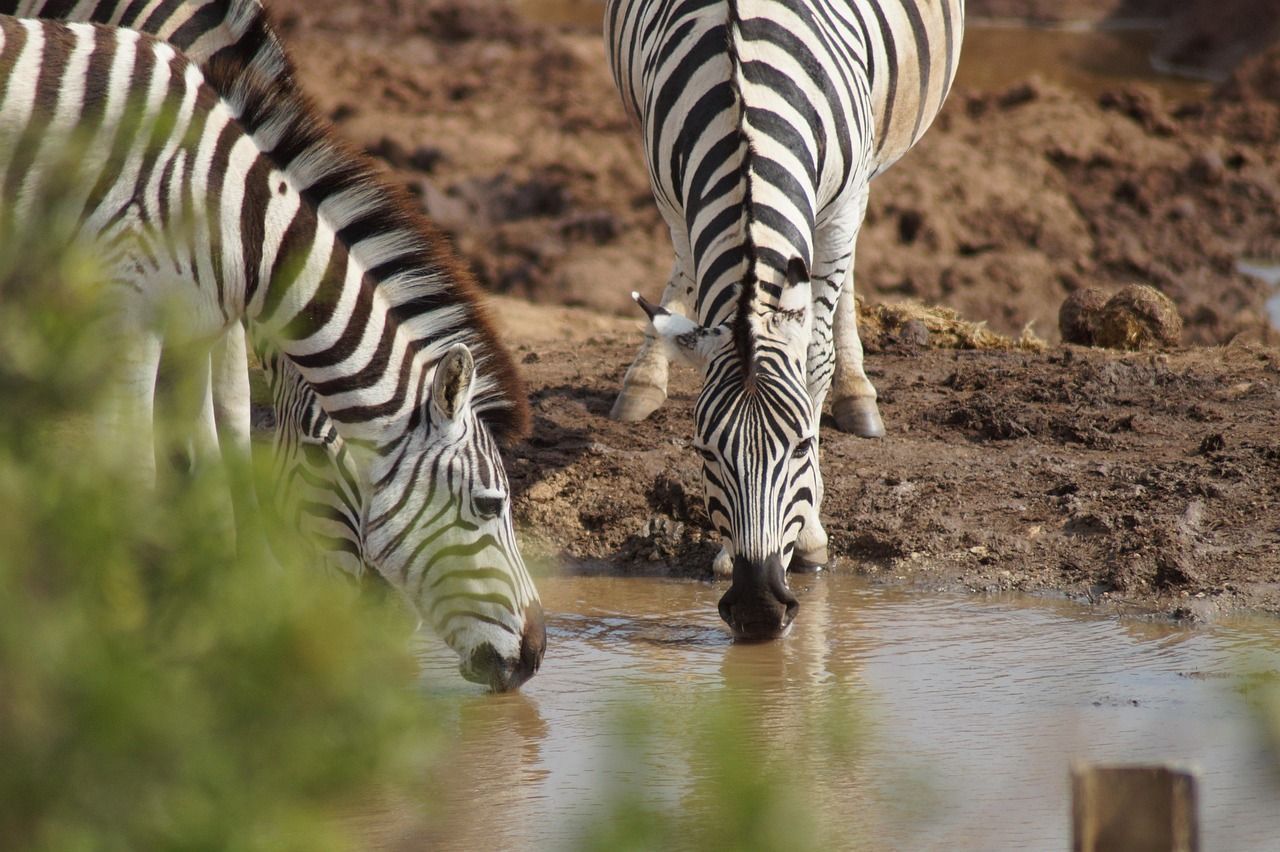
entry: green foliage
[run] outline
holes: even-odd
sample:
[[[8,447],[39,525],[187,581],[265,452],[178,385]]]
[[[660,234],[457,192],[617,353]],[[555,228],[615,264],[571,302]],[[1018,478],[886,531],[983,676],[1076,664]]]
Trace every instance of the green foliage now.
[[[143,485],[121,449],[102,439],[96,428],[116,364],[102,331],[102,287],[87,254],[70,249],[75,205],[51,202],[41,215],[0,219],[0,837],[5,848],[30,850],[235,849],[341,849],[353,846],[335,816],[367,794],[394,787],[423,765],[437,744],[437,732],[423,725],[432,715],[414,685],[417,669],[408,645],[413,625],[399,606],[367,600],[341,581],[307,572],[304,566],[236,556],[229,541],[230,511],[224,478],[216,468],[179,475],[162,462],[157,485]]]
[[[578,846],[582,851],[680,849],[733,852],[799,852],[851,847],[857,839],[842,835],[828,817],[857,804],[843,802],[844,767],[852,765],[865,728],[857,713],[858,702],[846,690],[834,687],[824,700],[800,702],[790,706],[761,705],[758,698],[729,691],[700,698],[693,716],[686,706],[632,700],[615,724],[616,760],[634,770],[643,768],[649,775],[608,792],[604,811],[583,830]],[[665,782],[644,754],[683,754],[691,786],[674,802],[653,799]]]

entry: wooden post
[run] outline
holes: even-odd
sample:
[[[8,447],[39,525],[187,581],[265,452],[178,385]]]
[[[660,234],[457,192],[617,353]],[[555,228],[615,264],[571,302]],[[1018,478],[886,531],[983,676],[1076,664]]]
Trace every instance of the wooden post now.
[[[1073,797],[1073,852],[1200,852],[1196,772],[1192,770],[1167,766],[1098,766],[1077,762],[1071,768]]]

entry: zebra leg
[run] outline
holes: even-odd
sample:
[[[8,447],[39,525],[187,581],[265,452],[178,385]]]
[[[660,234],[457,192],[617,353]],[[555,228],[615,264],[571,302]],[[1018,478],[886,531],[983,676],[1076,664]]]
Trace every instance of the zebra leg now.
[[[162,349],[162,337],[153,331],[137,331],[123,335],[118,350],[121,354],[121,381],[106,410],[102,433],[118,442],[129,456],[137,482],[147,488],[154,488],[156,481],[156,453],[154,416],[156,383]]]
[[[853,267],[851,259],[844,285],[841,289],[834,318],[835,372],[832,410],[837,426],[841,431],[868,438],[884,436],[885,430],[876,401],[876,391],[863,370],[863,350],[858,334],[853,279]]]
[[[212,386],[211,405],[216,437],[224,458],[231,495],[237,550],[261,564],[274,564],[253,478],[251,436],[251,402],[245,329],[241,322],[232,323],[211,351]]]
[[[661,342],[657,339],[651,327],[646,329],[644,342],[624,377],[623,386],[610,412],[611,419],[627,422],[635,422],[645,419],[662,405],[666,398],[669,372],[669,360]],[[678,259],[662,295],[661,304],[666,309],[689,316],[691,286],[686,284],[680,272],[680,260]]]
[[[826,396],[831,386],[835,359],[833,343],[833,311],[825,306],[834,304],[837,297],[837,287],[830,278],[815,279],[814,284],[822,283],[822,291],[816,291],[813,303],[813,332],[807,354],[808,389],[812,405],[812,434],[815,442],[819,442],[819,459],[820,455],[820,421]],[[828,536],[821,522],[820,511],[824,495],[825,485],[819,469],[815,498],[796,541],[794,554],[789,569],[800,571],[820,570],[828,561]],[[833,269],[833,277],[840,274]]]
[[[712,566],[713,575],[717,577],[732,577],[732,572],[733,554],[727,545],[722,545],[721,549],[713,561]]]
[[[251,452],[251,420],[247,349],[244,327],[239,321],[229,326],[225,334],[211,349],[212,393],[211,397],[212,411],[218,442],[229,461],[233,457],[247,462]]]

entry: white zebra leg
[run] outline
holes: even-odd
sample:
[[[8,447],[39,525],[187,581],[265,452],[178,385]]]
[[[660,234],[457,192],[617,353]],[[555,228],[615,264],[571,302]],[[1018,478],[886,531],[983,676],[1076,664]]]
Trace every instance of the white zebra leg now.
[[[712,566],[713,575],[717,577],[727,578],[732,576],[733,553],[727,545],[722,545],[721,549],[713,561]]]
[[[865,374],[863,363],[863,350],[858,333],[853,280],[853,268],[851,262],[837,305],[834,318],[835,370],[832,410],[837,426],[841,431],[869,438],[884,437],[885,430],[876,401],[876,390]]]
[[[110,401],[101,433],[114,441],[126,455],[136,481],[145,488],[155,488],[156,468],[154,415],[156,382],[162,349],[162,339],[158,333],[146,331],[124,335],[119,349],[122,363],[121,380]]]
[[[646,330],[644,340],[637,355],[625,375],[622,387],[610,413],[611,418],[625,422],[636,422],[646,418],[660,407],[666,399],[669,371],[669,360],[663,346],[650,329]],[[680,261],[679,257],[661,297],[661,306],[689,317],[691,287],[680,274]]]
[[[820,455],[820,424],[824,403],[832,382],[834,356],[833,337],[833,317],[831,312],[822,309],[823,302],[815,298],[813,305],[814,315],[813,337],[808,352],[807,370],[809,378],[809,390],[812,403],[812,434]],[[828,563],[828,537],[820,517],[825,490],[825,481],[820,474],[817,479],[817,491],[804,525],[796,540],[794,555],[789,568],[798,571],[818,571]],[[824,285],[824,294],[835,289],[828,280]]]
[[[251,451],[251,413],[247,347],[243,325],[237,322],[229,326],[224,336],[211,349],[212,397],[212,411],[217,441],[229,462],[233,457],[247,464]]]
[[[201,369],[199,380],[199,411],[192,421],[192,427],[187,439],[187,450],[190,470],[194,471],[211,464],[217,463],[221,457],[215,420],[212,369],[211,362]]]
[[[218,444],[222,450],[231,496],[237,551],[241,554],[257,560],[258,564],[279,565],[270,546],[253,477],[251,434],[251,394],[248,370],[248,357],[245,328],[239,321],[230,326],[211,351],[212,391],[212,410]]]

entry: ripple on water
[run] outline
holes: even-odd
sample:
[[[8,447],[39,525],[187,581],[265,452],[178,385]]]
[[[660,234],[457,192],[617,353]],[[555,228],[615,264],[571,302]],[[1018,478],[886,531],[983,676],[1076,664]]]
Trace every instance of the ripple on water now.
[[[890,847],[1062,848],[1067,844],[1068,764],[1075,758],[1111,761],[1187,760],[1201,766],[1206,848],[1269,849],[1280,832],[1280,812],[1238,688],[1246,664],[1272,678],[1280,667],[1280,626],[1270,619],[1200,630],[1092,614],[1064,601],[921,595],[869,587],[847,575],[796,578],[801,611],[791,635],[778,642],[745,645],[732,643],[715,613],[722,585],[628,578],[553,578],[541,584],[550,625],[547,656],[540,674],[517,696],[484,696],[460,682],[451,653],[437,644],[424,650],[426,690],[451,706],[457,745],[439,814],[451,815],[445,841],[423,823],[417,838],[453,848],[475,848],[475,843],[561,849],[610,789],[640,785],[655,804],[683,803],[709,769],[680,741],[619,745],[612,727],[630,698],[692,720],[706,712],[708,698],[729,690],[775,722],[760,742],[741,744],[756,754],[783,749],[812,783],[814,800],[853,837]],[[852,696],[869,720],[856,761],[805,750],[803,712],[835,697]],[[475,833],[469,821],[499,809],[519,831],[507,837],[487,819]]]

